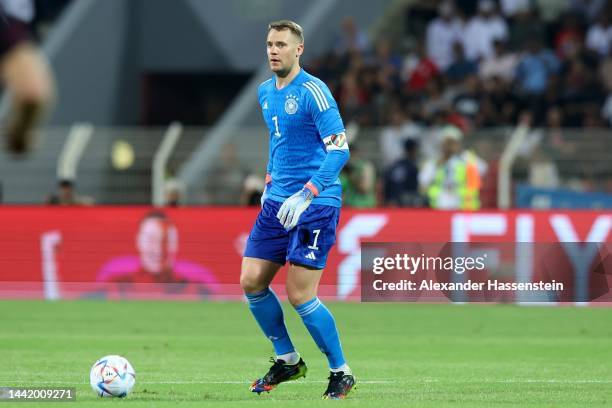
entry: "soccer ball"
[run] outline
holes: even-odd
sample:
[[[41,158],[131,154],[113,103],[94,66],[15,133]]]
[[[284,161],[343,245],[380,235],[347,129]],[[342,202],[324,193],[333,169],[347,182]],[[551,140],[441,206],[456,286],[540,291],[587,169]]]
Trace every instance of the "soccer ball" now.
[[[123,357],[116,355],[108,355],[97,360],[91,369],[90,374],[90,384],[94,391],[101,397],[117,397],[122,398],[128,395],[132,389],[135,383],[135,372],[128,360]]]

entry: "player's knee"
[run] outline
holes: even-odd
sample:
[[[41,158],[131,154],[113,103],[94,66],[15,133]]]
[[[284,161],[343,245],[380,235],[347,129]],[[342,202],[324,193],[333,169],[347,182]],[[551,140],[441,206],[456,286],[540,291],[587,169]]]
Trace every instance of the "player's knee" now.
[[[243,270],[241,274],[240,280],[240,284],[242,289],[244,293],[255,293],[260,292],[266,288],[267,283],[260,279],[259,274],[251,270]]]
[[[298,288],[292,288],[288,286],[286,287],[288,299],[292,306],[296,307],[305,303],[310,300],[314,295],[310,291]]]

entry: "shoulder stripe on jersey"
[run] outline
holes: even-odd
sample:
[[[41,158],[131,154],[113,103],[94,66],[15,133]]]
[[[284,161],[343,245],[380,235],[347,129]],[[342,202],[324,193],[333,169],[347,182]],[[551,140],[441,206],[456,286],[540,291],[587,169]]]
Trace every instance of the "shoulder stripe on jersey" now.
[[[326,99],[325,95],[321,89],[321,88],[317,83],[313,82],[312,84],[315,91],[317,91],[323,102],[323,110],[328,109],[329,109],[329,102],[327,102],[327,97]]]
[[[262,84],[261,82],[259,86],[261,86],[272,80],[272,78],[267,79],[269,80],[263,81]]]
[[[311,84],[307,82],[303,84],[310,92],[315,100],[317,105],[319,109],[319,111],[323,111],[323,108],[319,97],[317,93],[311,88]]]
[[[319,95],[322,102],[323,111],[324,110],[329,109],[329,104],[323,92],[319,86],[319,85],[312,81],[308,81],[312,86],[312,87],[315,91]]]
[[[327,101],[322,92],[318,86],[312,82],[307,82],[303,85],[309,89],[316,101],[320,111],[328,110],[329,106],[329,105]]]

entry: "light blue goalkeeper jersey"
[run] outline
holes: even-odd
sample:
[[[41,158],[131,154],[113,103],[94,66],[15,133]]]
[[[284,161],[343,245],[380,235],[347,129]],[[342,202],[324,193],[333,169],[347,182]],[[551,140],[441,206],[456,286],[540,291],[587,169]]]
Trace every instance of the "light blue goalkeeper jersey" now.
[[[269,129],[269,159],[267,171],[273,179],[269,193],[269,199],[281,202],[301,189],[309,180],[319,192],[312,203],[337,207],[341,206],[342,189],[338,176],[343,166],[349,158],[349,150],[344,127],[337,105],[328,88],[321,80],[301,70],[291,83],[278,91],[274,77],[264,82],[258,88],[258,97],[264,119]]]

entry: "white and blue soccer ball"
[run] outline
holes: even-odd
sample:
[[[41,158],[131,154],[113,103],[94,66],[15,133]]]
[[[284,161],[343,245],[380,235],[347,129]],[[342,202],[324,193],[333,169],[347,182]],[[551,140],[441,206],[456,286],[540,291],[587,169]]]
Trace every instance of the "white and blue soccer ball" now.
[[[135,383],[135,372],[128,360],[123,357],[116,355],[108,355],[97,360],[91,369],[90,374],[90,385],[99,397],[115,397],[122,398],[127,396],[131,391]]]

